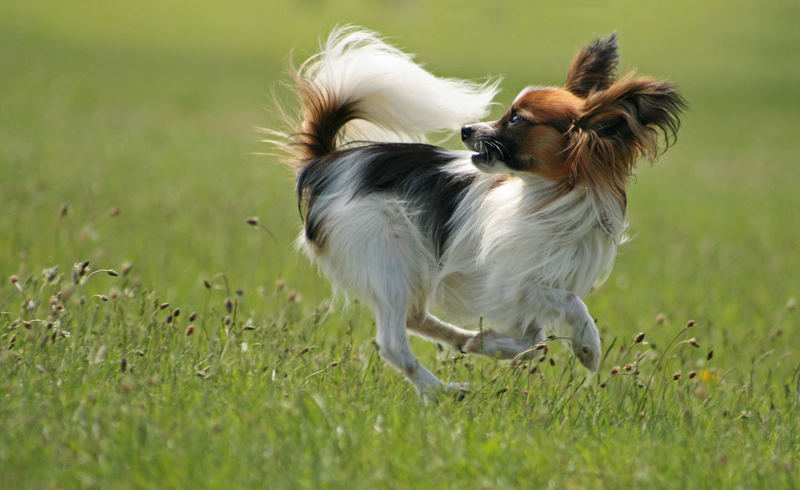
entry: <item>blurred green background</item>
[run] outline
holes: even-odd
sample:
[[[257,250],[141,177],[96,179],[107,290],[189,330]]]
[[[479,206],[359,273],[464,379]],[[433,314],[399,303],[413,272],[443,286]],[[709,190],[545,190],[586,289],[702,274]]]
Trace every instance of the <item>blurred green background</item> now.
[[[271,156],[257,129],[276,125],[273,99],[292,101],[282,84],[290,51],[299,63],[335,25],[350,23],[376,29],[439,75],[478,79],[499,74],[505,77],[500,103],[507,104],[525,84],[561,84],[573,52],[596,36],[618,30],[621,47],[621,69],[675,80],[690,103],[677,144],[654,167],[643,162],[630,194],[631,242],[623,250],[609,284],[591,299],[600,313],[628,326],[659,311],[696,316],[724,324],[739,322],[743,312],[766,317],[798,293],[800,226],[796,149],[800,80],[800,9],[796,1],[642,2],[638,1],[518,2],[349,1],[127,2],[4,1],[0,6],[0,266],[2,275],[35,273],[48,266],[90,259],[95,266],[118,267],[130,261],[145,284],[191,303],[202,293],[202,280],[221,271],[246,291],[285,277],[308,298],[320,301],[330,290],[290,244],[300,227],[293,196],[293,176]],[[258,216],[278,239],[244,224],[247,216]]]

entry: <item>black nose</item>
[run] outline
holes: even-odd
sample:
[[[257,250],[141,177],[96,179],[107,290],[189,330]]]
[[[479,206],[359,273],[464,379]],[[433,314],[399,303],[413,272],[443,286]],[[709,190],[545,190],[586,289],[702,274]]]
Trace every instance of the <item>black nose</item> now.
[[[461,136],[462,140],[465,140],[471,136],[474,132],[474,128],[470,126],[463,126],[461,130]]]

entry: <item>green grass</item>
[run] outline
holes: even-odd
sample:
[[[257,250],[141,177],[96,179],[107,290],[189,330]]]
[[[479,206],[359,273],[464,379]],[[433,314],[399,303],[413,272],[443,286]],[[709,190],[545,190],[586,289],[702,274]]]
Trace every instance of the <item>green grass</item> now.
[[[795,300],[800,294],[800,197],[796,147],[800,34],[795,25],[800,9],[791,2],[669,2],[651,5],[628,1],[528,6],[506,0],[469,8],[458,2],[304,2],[140,2],[122,5],[107,3],[8,2],[0,5],[0,459],[1,488],[148,487],[525,487],[794,488],[800,485],[800,348]],[[288,99],[280,84],[290,49],[301,60],[336,23],[363,24],[389,35],[438,74],[473,78],[504,73],[503,104],[527,83],[561,83],[572,53],[595,35],[619,30],[623,68],[676,80],[690,104],[677,144],[654,166],[642,164],[629,194],[631,235],[607,284],[587,298],[608,351],[599,374],[589,381],[569,352],[553,344],[546,361],[516,365],[460,356],[413,338],[416,353],[444,379],[470,382],[474,388],[464,401],[422,404],[410,385],[380,360],[372,342],[374,324],[366,307],[330,307],[331,288],[291,246],[299,227],[290,173],[267,155],[256,128],[275,124],[271,92]],[[256,215],[278,240],[244,221]],[[83,276],[72,274],[84,260],[90,263]]]

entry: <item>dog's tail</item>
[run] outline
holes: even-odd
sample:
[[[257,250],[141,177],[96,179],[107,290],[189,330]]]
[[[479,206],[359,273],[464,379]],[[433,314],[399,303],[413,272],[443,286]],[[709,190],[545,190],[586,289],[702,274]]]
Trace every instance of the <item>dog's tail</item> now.
[[[453,79],[438,78],[414,63],[412,57],[383,42],[375,33],[350,27],[336,28],[324,44],[320,53],[312,57],[292,73],[301,104],[301,121],[290,125],[292,133],[285,138],[284,146],[298,167],[314,158],[327,154],[348,143],[369,142],[421,142],[429,133],[460,128],[463,124],[479,120],[488,114],[489,107],[498,89],[498,79],[481,84]]]

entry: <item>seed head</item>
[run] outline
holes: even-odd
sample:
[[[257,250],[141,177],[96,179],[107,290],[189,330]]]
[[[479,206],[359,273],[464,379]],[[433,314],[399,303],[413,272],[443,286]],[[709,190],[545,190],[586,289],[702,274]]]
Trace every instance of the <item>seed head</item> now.
[[[65,217],[68,213],[69,207],[69,203],[65,203],[61,205],[59,212],[59,218],[61,218]]]
[[[635,343],[640,343],[644,340],[645,336],[645,332],[641,332],[635,336],[634,339]]]
[[[257,217],[250,217],[246,219],[247,224],[248,224],[252,226],[258,226],[259,224],[259,218]]]
[[[610,372],[612,374],[610,375],[615,375],[619,373],[620,369],[619,366],[613,366]]]
[[[130,262],[125,262],[124,264],[123,262],[122,268],[121,270],[123,275],[127,275],[131,270],[133,266]]]
[[[191,325],[188,325],[185,331],[185,335],[188,336],[192,335],[193,334],[195,329],[195,325],[193,324],[189,324]]]
[[[112,269],[109,269],[106,271],[110,276],[115,277],[119,276],[119,273],[116,271]]]
[[[189,316],[189,321],[192,322],[194,321],[197,315],[197,313],[196,312],[192,312]]]
[[[205,287],[210,290],[212,286],[211,285],[209,281],[205,280],[203,282]]]
[[[673,374],[673,380],[679,380],[681,376],[681,372],[677,372]]]
[[[713,350],[710,350],[707,355],[707,360],[711,360],[713,358],[714,352]]]
[[[114,217],[120,214],[120,210],[119,206],[115,206],[109,211],[109,215],[113,217]]]
[[[655,323],[661,325],[665,324],[667,319],[666,315],[663,313],[658,313],[655,319]]]
[[[231,324],[231,317],[226,315],[223,320],[225,325],[227,326]]]
[[[689,340],[689,344],[696,348],[699,348],[700,346],[696,339],[697,338],[690,338]]]
[[[698,371],[692,370],[687,375],[689,379],[692,379],[696,377]]]
[[[225,306],[227,312],[230,313],[232,312],[234,304],[232,300],[230,298],[226,298],[225,303],[224,302]]]
[[[170,306],[169,303],[165,303],[167,302],[160,304],[159,309],[162,310],[163,310],[169,307]]]
[[[693,320],[689,320],[687,323],[687,327],[692,327],[696,325],[696,322]]]

